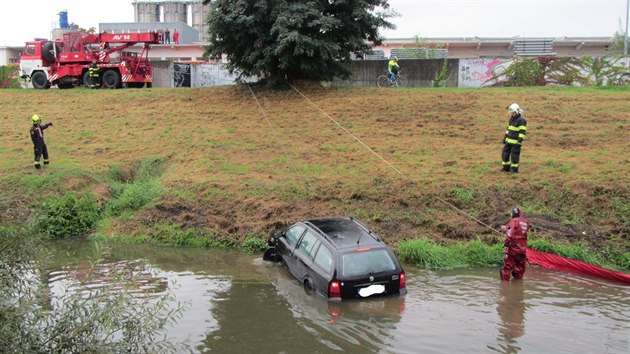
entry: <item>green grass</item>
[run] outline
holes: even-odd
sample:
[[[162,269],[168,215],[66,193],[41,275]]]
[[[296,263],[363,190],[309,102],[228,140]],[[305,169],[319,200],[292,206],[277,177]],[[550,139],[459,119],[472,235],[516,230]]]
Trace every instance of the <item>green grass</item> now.
[[[458,243],[447,245],[441,245],[431,240],[424,239],[403,242],[398,249],[398,256],[402,261],[412,263],[420,267],[427,269],[448,269],[481,266],[496,265],[501,264],[503,257],[502,244],[496,244],[490,247],[479,240],[471,241],[467,243]]]

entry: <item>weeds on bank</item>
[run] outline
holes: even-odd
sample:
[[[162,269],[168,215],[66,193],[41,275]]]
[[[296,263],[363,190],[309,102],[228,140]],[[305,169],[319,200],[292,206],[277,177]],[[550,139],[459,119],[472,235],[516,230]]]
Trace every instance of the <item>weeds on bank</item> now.
[[[418,239],[404,242],[399,246],[398,253],[399,258],[403,261],[413,263],[420,267],[428,269],[448,269],[478,266],[484,266],[501,264],[503,257],[502,244],[496,244],[490,247],[479,240],[471,241],[467,243],[458,243],[447,245],[441,245],[433,241],[426,239]]]
[[[499,242],[493,245],[488,245],[479,240],[474,240],[467,243],[458,243],[443,245],[427,239],[419,239],[401,243],[398,249],[398,256],[400,260],[411,263],[426,269],[448,269],[479,266],[488,266],[501,265],[503,258],[503,244]],[[630,269],[630,252],[621,251],[618,247],[607,246],[601,254],[595,254],[582,245],[565,245],[551,242],[544,238],[534,238],[529,240],[528,247],[539,251],[556,254],[564,257],[589,263],[608,268]]]
[[[242,248],[246,251],[252,253],[265,251],[267,248],[267,239],[260,235],[248,235],[242,244]]]

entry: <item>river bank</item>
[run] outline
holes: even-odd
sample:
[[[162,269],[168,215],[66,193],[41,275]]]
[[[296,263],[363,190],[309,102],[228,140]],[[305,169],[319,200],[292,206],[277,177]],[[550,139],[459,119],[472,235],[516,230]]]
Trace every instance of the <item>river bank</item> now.
[[[304,89],[308,102],[294,91],[253,90],[260,107],[247,88],[228,87],[203,89],[101,90],[7,90],[0,98],[0,123],[4,137],[0,143],[1,225],[29,224],[56,238],[68,232],[118,242],[151,243],[208,247],[242,247],[248,250],[261,250],[270,232],[300,219],[336,215],[353,215],[378,233],[394,249],[407,242],[423,238],[447,247],[461,243],[479,242],[492,249],[503,237],[492,230],[507,222],[510,208],[519,205],[534,227],[531,237],[555,245],[575,247],[609,265],[630,270],[630,230],[629,143],[624,133],[630,122],[627,106],[629,89],[547,88],[462,90],[458,89],[403,89],[392,92],[373,89]],[[500,143],[507,119],[506,107],[516,101],[525,109],[529,132],[523,149],[520,175],[500,174]],[[32,167],[32,145],[28,136],[29,118],[35,112],[56,124],[45,133],[52,164],[40,172]],[[459,208],[463,214],[440,200]],[[479,225],[472,217],[490,226]]]

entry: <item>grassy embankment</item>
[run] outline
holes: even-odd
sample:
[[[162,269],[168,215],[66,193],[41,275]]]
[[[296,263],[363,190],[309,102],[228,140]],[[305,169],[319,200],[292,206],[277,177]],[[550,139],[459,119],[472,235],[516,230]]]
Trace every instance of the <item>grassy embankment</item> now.
[[[303,89],[306,96],[400,171],[396,172],[295,92],[255,90],[265,112],[266,120],[247,88],[226,87],[201,89],[103,90],[6,90],[0,94],[0,156],[0,224],[31,224],[51,235],[60,235],[69,230],[92,230],[94,237],[125,242],[147,242],[210,247],[243,246],[248,249],[260,249],[271,230],[303,218],[337,215],[353,215],[378,232],[405,260],[433,267],[499,263],[502,237],[436,200],[438,196],[497,229],[508,220],[508,209],[519,204],[534,227],[531,237],[535,247],[576,256],[599,264],[630,269],[630,209],[629,164],[630,89],[581,88],[473,89],[401,89],[394,91],[371,89]],[[529,130],[522,154],[522,173],[515,175],[499,173],[501,143],[507,119],[506,106],[517,101],[525,110]],[[39,113],[56,124],[45,133],[52,163],[42,171],[32,169],[32,146],[28,133],[31,114]]]

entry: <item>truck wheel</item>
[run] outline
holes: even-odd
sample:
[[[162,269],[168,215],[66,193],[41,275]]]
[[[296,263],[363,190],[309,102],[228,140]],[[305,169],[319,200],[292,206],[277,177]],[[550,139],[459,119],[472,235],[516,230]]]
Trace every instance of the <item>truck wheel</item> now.
[[[121,80],[120,76],[116,71],[112,70],[106,70],[102,77],[103,86],[106,88],[111,89],[119,88],[121,84]]]
[[[50,88],[50,83],[49,83],[45,73],[40,71],[37,72],[32,75],[31,80],[31,81],[35,89],[46,89]]]
[[[90,78],[89,71],[86,70],[82,76],[82,82],[84,87],[89,88],[91,87],[91,82]]]
[[[147,82],[146,84],[146,88],[152,88],[152,82]]]

